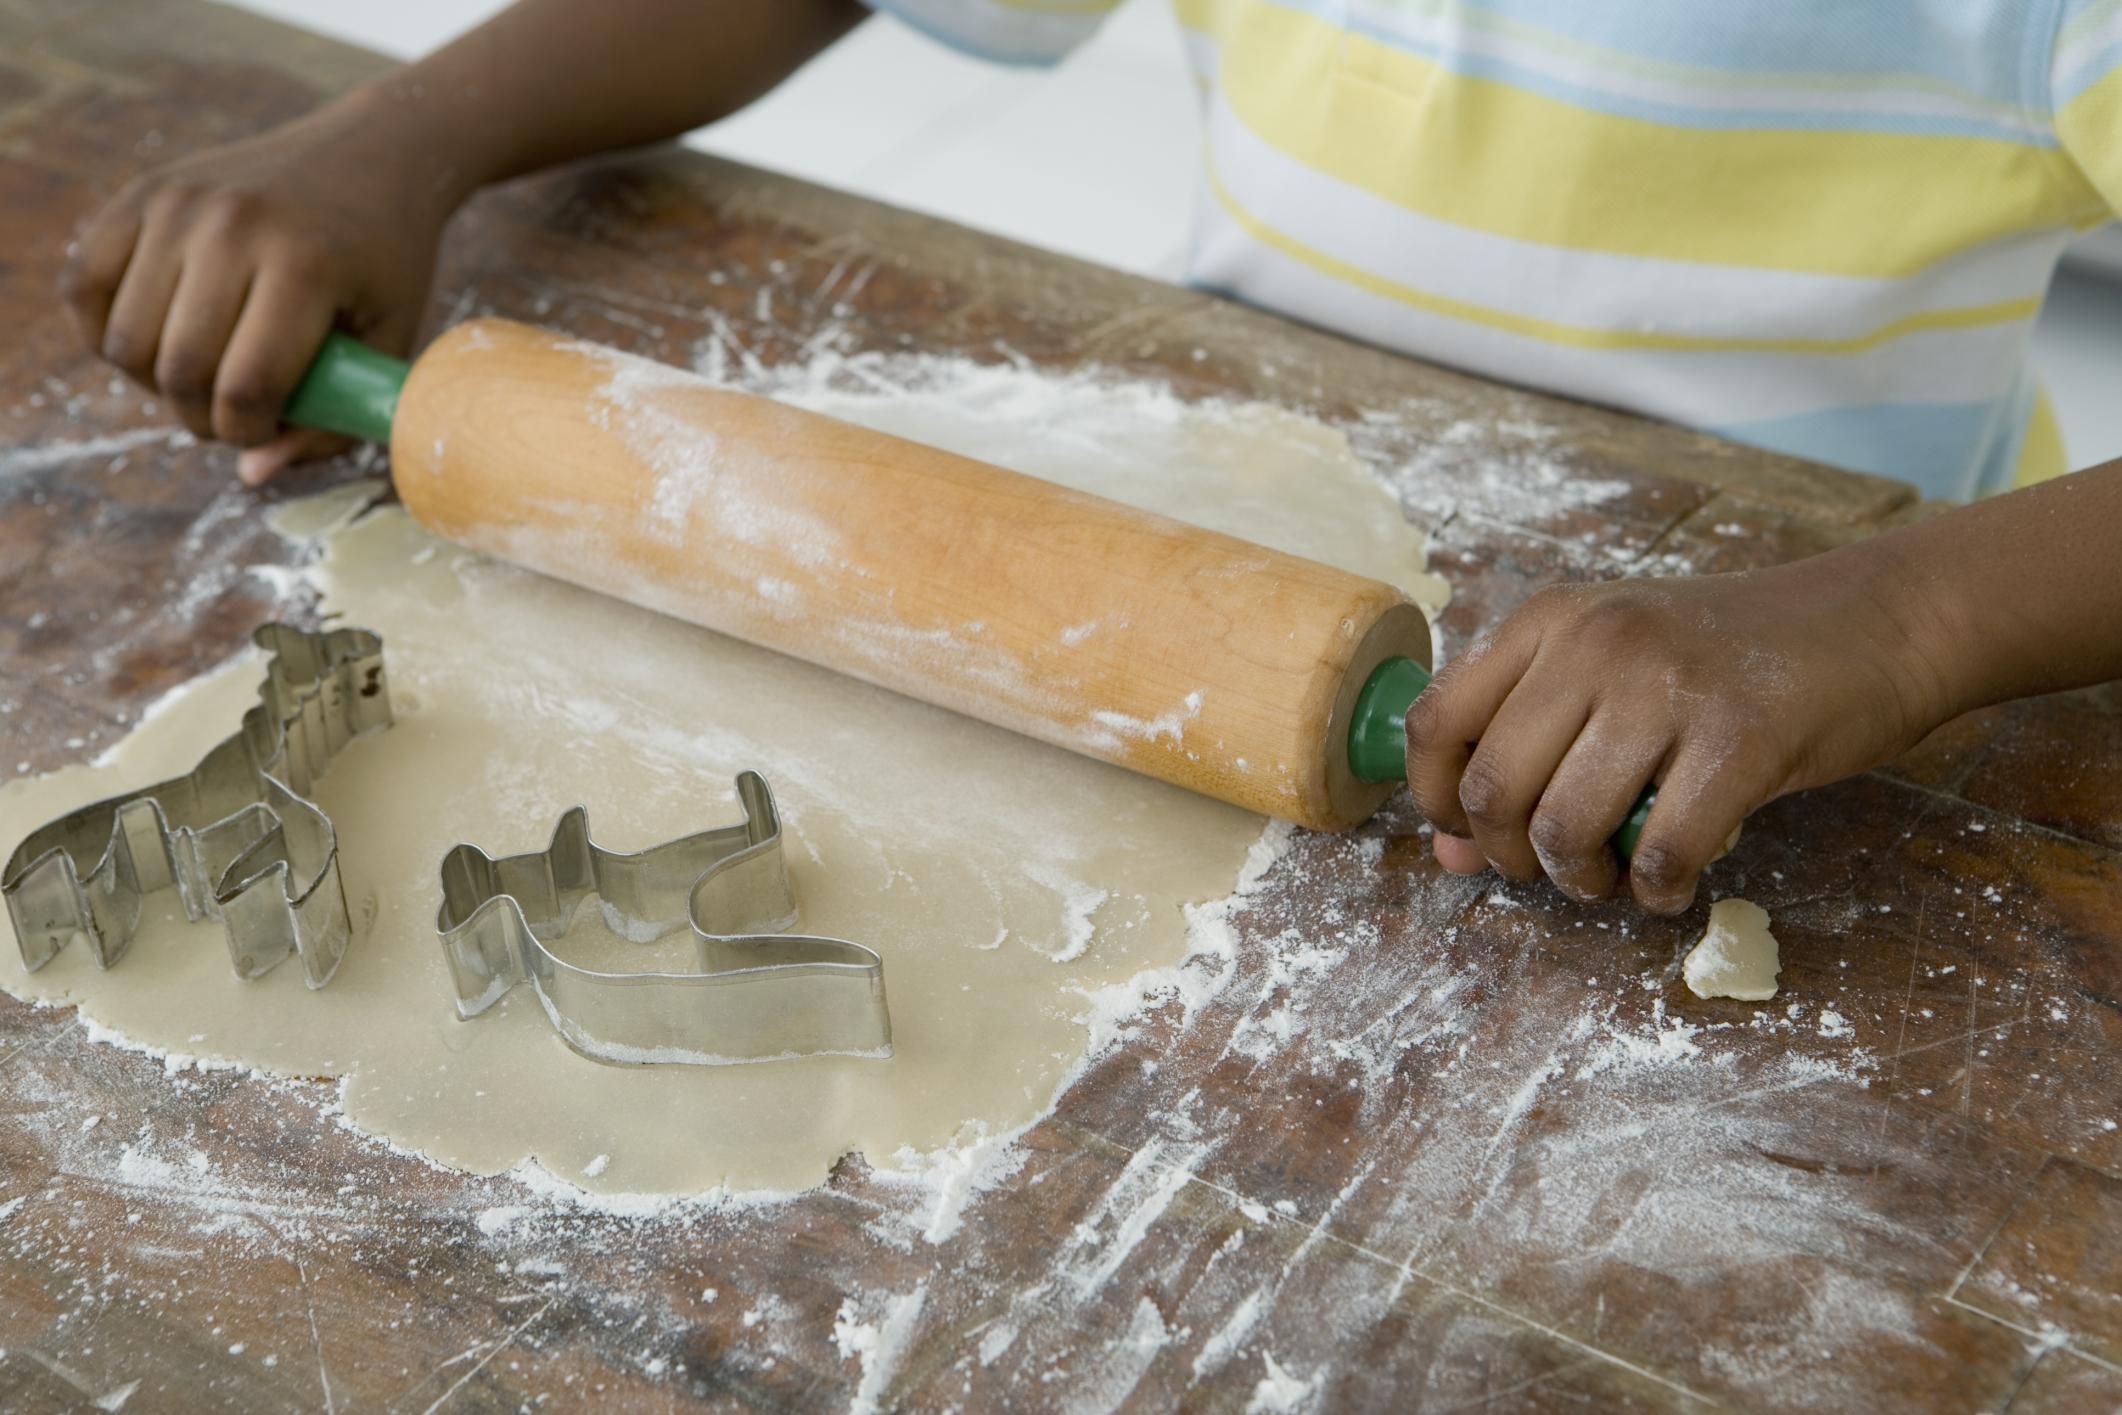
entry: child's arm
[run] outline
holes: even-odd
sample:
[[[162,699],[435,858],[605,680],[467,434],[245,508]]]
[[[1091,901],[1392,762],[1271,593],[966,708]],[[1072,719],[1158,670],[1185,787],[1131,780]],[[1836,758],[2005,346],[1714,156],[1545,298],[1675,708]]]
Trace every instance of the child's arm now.
[[[89,223],[71,250],[62,289],[90,344],[131,376],[166,396],[192,432],[243,446],[242,477],[255,485],[319,442],[315,434],[281,434],[276,417],[327,331],[336,324],[394,353],[405,352],[423,308],[443,224],[478,186],[593,153],[666,139],[733,111],[767,90],[867,13],[853,0],[524,0],[436,53],[261,137],[200,154],[138,179]]]
[[[1666,914],[1687,908],[1701,872],[1746,814],[1777,796],[1842,778],[1891,760],[1949,718],[1984,704],[2122,677],[2122,461],[1922,521],[1796,564],[1733,575],[1570,586],[1544,592],[1439,675],[1408,716],[1408,772],[1415,800],[1439,832],[1434,850],[1445,867],[1469,874],[1491,864],[1513,879],[1548,875],[1567,893],[1586,901],[1612,893],[1619,870],[1607,843],[1646,784],[1658,783],[1659,797],[1629,864],[1628,885],[1641,905]]]

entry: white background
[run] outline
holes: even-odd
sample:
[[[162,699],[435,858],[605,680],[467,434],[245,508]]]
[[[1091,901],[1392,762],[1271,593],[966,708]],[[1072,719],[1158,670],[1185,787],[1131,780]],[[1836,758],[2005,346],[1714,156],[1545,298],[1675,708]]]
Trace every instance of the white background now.
[[[887,19],[872,19],[754,108],[692,136],[698,147],[1131,271],[1168,278],[1178,271],[1198,168],[1199,123],[1175,23],[1164,0],[1130,0],[1091,44],[1053,72],[1004,69],[963,58]],[[2058,410],[2074,467],[2122,456],[2122,285],[2075,268],[2060,278],[2036,331],[2035,358]],[[504,6],[499,0],[236,0],[248,8],[402,57],[415,57]]]

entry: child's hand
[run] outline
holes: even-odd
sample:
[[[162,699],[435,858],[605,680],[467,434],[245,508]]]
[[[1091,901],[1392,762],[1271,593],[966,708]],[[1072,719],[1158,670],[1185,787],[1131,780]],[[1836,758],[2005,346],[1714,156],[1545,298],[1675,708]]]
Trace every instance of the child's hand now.
[[[1893,758],[1949,715],[1949,695],[1940,678],[1943,633],[1932,616],[1907,608],[1893,557],[1854,545],[1808,562],[1744,574],[1568,586],[1545,591],[1439,675],[1407,715],[1408,777],[1415,800],[1436,828],[1435,855],[1446,868],[1469,874],[1491,864],[1512,879],[1547,877],[1580,901],[1611,894],[1620,870],[1608,843],[1645,787],[1657,783],[1659,796],[1628,866],[1628,885],[1640,904],[1664,914],[1687,908],[1701,872],[1748,813],[1781,794],[1842,778]]]
[[[191,432],[246,448],[238,463],[242,480],[259,485],[297,458],[321,454],[337,444],[320,433],[281,431],[278,414],[334,324],[394,354],[406,351],[423,308],[441,230],[453,203],[386,123],[367,121],[362,104],[350,101],[249,141],[205,152],[138,179],[89,222],[70,251],[62,291],[90,345],[130,376],[166,397]]]

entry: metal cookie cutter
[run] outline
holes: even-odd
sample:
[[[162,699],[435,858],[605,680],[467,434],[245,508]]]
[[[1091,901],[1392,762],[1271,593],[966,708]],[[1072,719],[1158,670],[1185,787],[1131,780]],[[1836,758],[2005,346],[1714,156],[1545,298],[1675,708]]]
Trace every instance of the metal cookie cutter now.
[[[392,721],[379,636],[357,628],[315,633],[272,622],[257,629],[253,641],[271,654],[258,705],[247,711],[234,735],[209,751],[190,775],[78,809],[28,836],[8,859],[0,884],[27,969],[43,968],[76,933],[86,935],[104,969],[121,960],[141,920],[145,896],[175,883],[189,919],[220,918],[237,975],[250,980],[297,953],[311,989],[329,982],[351,937],[333,824],[307,795],[345,743]],[[101,851],[85,874],[78,863]]]
[[[866,947],[835,939],[786,934],[797,914],[782,855],[782,831],[772,794],[762,776],[746,770],[735,781],[747,819],[634,854],[608,852],[591,841],[585,808],[566,811],[547,850],[495,860],[471,844],[457,844],[443,860],[438,932],[453,976],[460,1018],[484,1013],[518,984],[529,982],[564,1041],[588,1058],[618,1064],[746,1062],[820,1054],[889,1057],[892,1045],[880,956]],[[635,941],[649,941],[689,923],[696,944],[697,972],[601,972],[555,957],[543,940],[565,935],[578,908],[592,893],[600,899],[614,931]]]

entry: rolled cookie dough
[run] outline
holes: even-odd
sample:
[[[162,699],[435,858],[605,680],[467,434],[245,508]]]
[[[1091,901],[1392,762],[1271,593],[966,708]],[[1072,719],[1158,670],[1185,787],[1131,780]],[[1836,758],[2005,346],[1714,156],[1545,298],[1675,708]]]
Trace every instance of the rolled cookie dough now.
[[[1684,961],[1683,975],[1688,988],[1698,997],[1763,1001],[1775,997],[1780,964],[1778,942],[1770,931],[1767,911],[1744,899],[1730,898],[1713,904],[1707,930]]]
[[[455,1166],[495,1173],[529,1159],[591,1191],[663,1193],[796,1188],[820,1182],[839,1155],[859,1149],[875,1164],[1019,1127],[1046,1109],[1087,1050],[1087,1016],[1130,998],[1189,952],[1184,905],[1227,894],[1263,824],[1244,812],[457,549],[387,508],[327,535],[310,573],[328,613],[383,633],[399,723],[347,748],[315,793],[338,824],[357,935],[332,986],[310,994],[292,967],[247,984],[232,978],[218,927],[186,925],[165,892],[125,961],[100,973],[80,945],[28,976],[0,916],[0,985],[15,995],[78,1004],[84,1017],[161,1051],[230,1060],[290,1076],[338,1076],[351,1123]],[[499,855],[543,846],[561,810],[583,802],[600,841],[632,849],[734,819],[731,776],[745,766],[766,772],[782,805],[803,929],[869,942],[885,955],[898,1054],[888,1062],[823,1058],[745,1067],[611,1069],[569,1052],[526,989],[476,1021],[458,1022],[433,928],[439,860],[460,839]],[[1426,591],[1422,539],[1336,431],[1268,408],[1181,404],[1163,392],[961,365],[931,383],[866,394],[809,392],[822,410],[1166,511]],[[244,659],[181,690],[99,763],[0,788],[0,858],[26,831],[74,806],[184,770],[254,702],[259,663]],[[567,946],[591,957],[615,947],[587,908]],[[333,518],[310,506],[293,517],[312,535]],[[655,947],[627,946],[635,966],[654,966]]]

